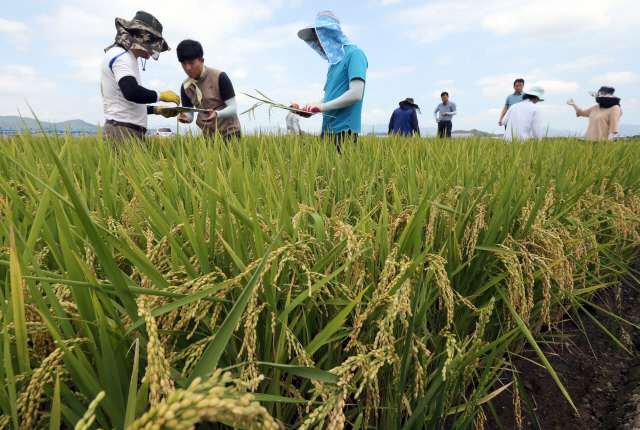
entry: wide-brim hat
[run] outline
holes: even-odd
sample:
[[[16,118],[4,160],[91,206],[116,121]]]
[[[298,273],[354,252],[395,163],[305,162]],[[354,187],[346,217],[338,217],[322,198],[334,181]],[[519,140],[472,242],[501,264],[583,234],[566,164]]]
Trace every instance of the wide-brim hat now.
[[[606,98],[618,98],[618,97],[614,95],[615,89],[612,87],[607,86],[603,86],[596,92],[590,92],[588,93],[594,97],[599,98],[603,97]]]
[[[138,11],[132,20],[126,20],[122,18],[116,18],[115,24],[119,34],[121,33],[121,28],[125,29],[135,40],[130,41],[135,45],[141,45],[138,47],[147,51],[156,60],[161,52],[171,50],[162,35],[163,25],[152,15],[143,11]],[[133,49],[139,46],[132,46]]]
[[[413,98],[406,98],[406,99],[400,102],[399,105],[399,106],[403,107],[404,106],[408,106],[415,109],[421,114],[419,106],[415,103]]]
[[[346,56],[344,46],[352,44],[343,32],[341,28],[340,21],[336,15],[329,11],[321,11],[316,14],[316,19],[314,23],[302,29],[297,33],[299,38],[304,41],[317,53],[331,64],[337,64]],[[321,45],[321,48],[316,42],[316,35]]]
[[[544,101],[544,97],[543,99],[545,89],[539,86],[535,86],[530,89],[531,90],[525,91],[523,93],[532,96],[538,97],[538,98],[540,102]]]

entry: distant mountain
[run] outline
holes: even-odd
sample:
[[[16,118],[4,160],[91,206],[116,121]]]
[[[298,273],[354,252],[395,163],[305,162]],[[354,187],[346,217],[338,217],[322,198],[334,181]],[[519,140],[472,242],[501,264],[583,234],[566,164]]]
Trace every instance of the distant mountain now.
[[[362,124],[361,129],[363,134],[370,134],[375,132],[375,134],[388,134],[388,124],[376,124],[372,125]],[[454,130],[451,134],[468,134],[478,136],[490,136],[493,134],[473,129],[471,130]],[[421,136],[435,136],[437,133],[437,128],[433,127],[420,127]]]
[[[5,128],[15,128],[22,129],[26,127],[28,129],[35,129],[39,128],[36,119],[16,116],[0,116],[0,127]],[[82,120],[76,119],[62,122],[48,124],[50,123],[41,120],[41,123],[44,128],[52,128],[63,129],[67,128],[72,129],[78,129],[88,131],[96,131],[98,126]]]
[[[583,137],[586,130],[586,124],[585,129],[579,132],[570,130],[549,128],[548,131],[544,130],[549,137]],[[388,124],[376,124],[372,125],[362,124],[362,134],[369,134],[375,132],[377,134],[387,134],[388,130]],[[621,137],[626,136],[631,136],[640,135],[640,125],[626,124],[619,124],[619,134]],[[454,130],[453,134],[471,134],[481,136],[490,136],[493,134],[473,129],[469,131],[463,130]],[[437,134],[437,128],[433,127],[420,127],[422,137],[423,136]],[[499,128],[494,130],[495,136],[502,136],[504,128]]]

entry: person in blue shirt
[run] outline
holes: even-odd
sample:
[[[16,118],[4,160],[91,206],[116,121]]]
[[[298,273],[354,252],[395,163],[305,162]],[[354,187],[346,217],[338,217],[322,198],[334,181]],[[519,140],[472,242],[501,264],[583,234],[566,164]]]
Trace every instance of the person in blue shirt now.
[[[522,102],[524,94],[523,90],[525,82],[523,78],[519,78],[514,81],[514,93],[509,95],[505,101],[505,105],[501,113],[499,124],[501,127],[503,124],[503,119],[509,108],[515,104]],[[506,130],[506,124],[504,124],[505,128]]]
[[[389,135],[394,134],[399,134],[405,136],[411,136],[414,134],[419,137],[420,133],[417,112],[421,113],[418,105],[414,103],[414,98],[408,98],[405,100],[400,102],[398,107],[392,114],[389,125]]]
[[[315,23],[297,32],[299,38],[306,42],[313,50],[330,63],[324,88],[324,96],[320,101],[307,103],[303,109],[308,112],[323,112],[322,136],[333,138],[339,153],[342,142],[347,139],[357,141],[357,135],[361,130],[361,118],[363,101],[368,63],[365,54],[346,37],[342,31],[339,20],[331,11],[322,11],[317,14]]]

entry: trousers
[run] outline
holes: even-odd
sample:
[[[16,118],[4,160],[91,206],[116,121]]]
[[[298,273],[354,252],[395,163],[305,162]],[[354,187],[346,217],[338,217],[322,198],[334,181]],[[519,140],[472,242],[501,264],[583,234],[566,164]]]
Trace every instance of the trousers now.
[[[354,143],[357,142],[358,134],[354,133],[350,130],[344,131],[337,133],[324,133],[326,132],[321,133],[321,138],[327,138],[332,139],[336,147],[338,153],[341,154],[341,146],[344,141],[348,141],[353,140]]]
[[[452,121],[442,121],[438,122],[438,137],[441,138],[449,138],[451,137],[452,125]]]

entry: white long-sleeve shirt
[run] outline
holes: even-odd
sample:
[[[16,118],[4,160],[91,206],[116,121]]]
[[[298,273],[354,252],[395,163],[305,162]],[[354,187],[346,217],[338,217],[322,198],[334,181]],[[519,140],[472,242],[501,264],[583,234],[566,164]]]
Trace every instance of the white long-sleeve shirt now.
[[[522,102],[511,106],[503,118],[503,123],[506,123],[504,139],[510,142],[514,136],[517,139],[526,139],[533,138],[542,139],[542,130],[541,109],[528,98]]]

